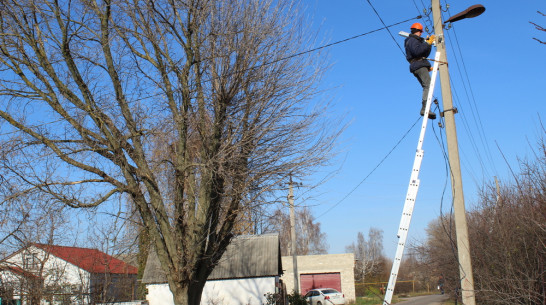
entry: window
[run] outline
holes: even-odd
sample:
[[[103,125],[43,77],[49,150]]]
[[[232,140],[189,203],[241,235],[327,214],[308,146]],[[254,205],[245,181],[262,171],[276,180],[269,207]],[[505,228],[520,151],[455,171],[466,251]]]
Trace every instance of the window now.
[[[37,254],[27,253],[23,255],[23,269],[28,270],[38,270],[39,268],[39,261],[36,255]]]
[[[339,293],[337,290],[333,289],[325,289],[327,290],[323,290],[321,291],[325,294],[335,293]]]

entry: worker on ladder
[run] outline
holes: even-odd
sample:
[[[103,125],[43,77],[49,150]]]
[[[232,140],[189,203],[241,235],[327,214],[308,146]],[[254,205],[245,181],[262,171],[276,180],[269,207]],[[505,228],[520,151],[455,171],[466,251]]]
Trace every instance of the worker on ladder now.
[[[410,62],[410,71],[417,79],[423,88],[422,99],[422,107],[420,113],[422,117],[425,112],[426,105],[431,79],[429,72],[431,69],[431,65],[427,59],[431,52],[431,46],[435,39],[434,34],[426,39],[422,37],[423,27],[421,23],[414,23],[411,27],[411,33],[405,40],[406,59]],[[428,115],[429,119],[436,119],[436,114],[430,110]]]

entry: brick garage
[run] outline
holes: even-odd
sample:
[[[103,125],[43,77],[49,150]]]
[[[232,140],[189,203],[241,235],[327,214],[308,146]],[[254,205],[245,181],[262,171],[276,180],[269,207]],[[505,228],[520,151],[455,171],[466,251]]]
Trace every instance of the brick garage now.
[[[307,256],[298,256],[297,261],[299,285],[300,293],[305,294],[309,289],[316,288],[333,288],[339,290],[344,294],[347,301],[351,302],[355,300],[354,269],[354,254],[349,253],[345,254],[311,255]],[[288,293],[294,292],[294,283],[293,260],[292,256],[282,256],[282,263],[284,273],[281,278],[285,284]]]

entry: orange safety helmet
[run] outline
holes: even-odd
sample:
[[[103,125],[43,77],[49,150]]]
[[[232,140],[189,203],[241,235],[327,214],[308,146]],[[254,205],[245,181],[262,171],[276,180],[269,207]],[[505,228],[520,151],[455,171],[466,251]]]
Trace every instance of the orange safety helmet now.
[[[418,23],[414,23],[410,28],[410,29],[414,29],[418,30],[423,31],[423,27],[422,24]]]

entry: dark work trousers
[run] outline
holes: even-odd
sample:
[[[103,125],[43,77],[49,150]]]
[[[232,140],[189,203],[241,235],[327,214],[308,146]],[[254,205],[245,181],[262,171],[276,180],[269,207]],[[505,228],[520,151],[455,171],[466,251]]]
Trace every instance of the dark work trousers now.
[[[428,96],[431,80],[428,67],[422,67],[413,72],[413,73],[421,85],[423,89],[422,98],[422,109],[424,110]]]

